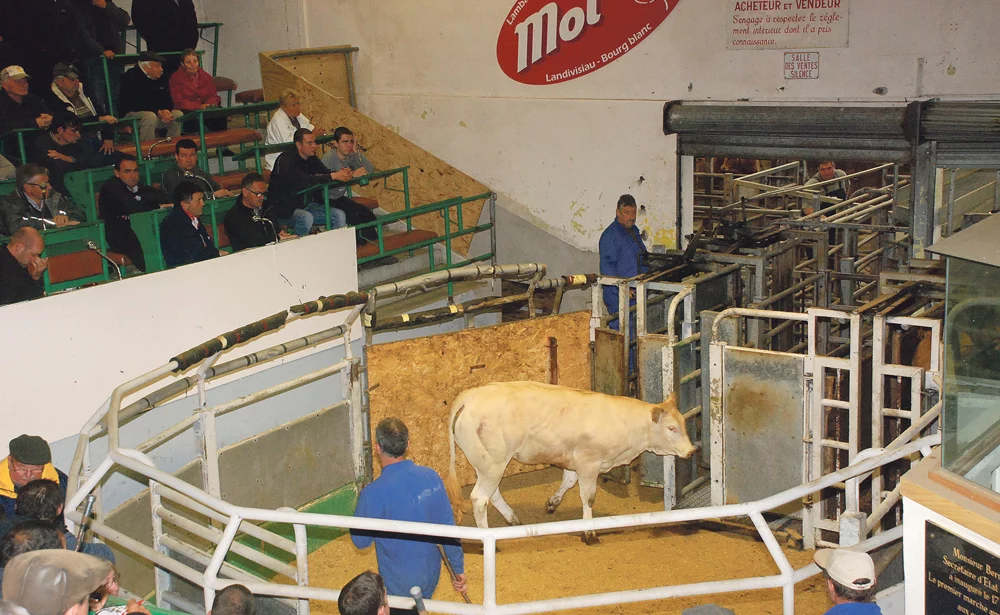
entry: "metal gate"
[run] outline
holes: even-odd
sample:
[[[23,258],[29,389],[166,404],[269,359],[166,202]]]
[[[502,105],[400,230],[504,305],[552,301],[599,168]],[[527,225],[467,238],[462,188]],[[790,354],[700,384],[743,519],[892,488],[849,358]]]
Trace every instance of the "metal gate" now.
[[[710,352],[710,389],[712,503],[717,505],[766,497],[788,486],[810,481],[847,466],[856,457],[860,446],[860,392],[861,316],[812,307],[803,313],[734,308],[723,311],[713,322]],[[804,322],[807,344],[803,354],[739,348],[718,337],[719,324],[732,317]],[[842,487],[834,487],[803,503],[796,513],[801,515],[805,548],[837,543],[824,539],[824,532],[839,533],[838,518],[846,503]],[[831,355],[817,354],[817,330],[825,325],[839,344]],[[796,511],[775,511],[787,515]]]

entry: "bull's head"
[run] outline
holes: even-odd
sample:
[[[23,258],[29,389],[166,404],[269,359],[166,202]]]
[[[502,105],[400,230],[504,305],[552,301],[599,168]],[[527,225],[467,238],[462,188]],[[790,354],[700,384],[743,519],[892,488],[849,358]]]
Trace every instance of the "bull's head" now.
[[[664,403],[651,407],[651,450],[658,455],[676,455],[687,459],[695,452],[696,448],[691,442],[687,434],[684,419],[677,409],[675,397],[671,396]]]

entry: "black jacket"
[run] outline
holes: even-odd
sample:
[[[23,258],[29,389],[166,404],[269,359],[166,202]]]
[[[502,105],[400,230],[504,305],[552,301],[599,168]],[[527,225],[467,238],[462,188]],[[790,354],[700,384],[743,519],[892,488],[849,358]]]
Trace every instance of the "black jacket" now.
[[[124,254],[141,270],[146,271],[143,249],[140,242],[131,225],[130,215],[158,209],[160,204],[169,202],[169,198],[160,190],[140,185],[137,193],[131,192],[125,184],[115,176],[104,183],[99,194],[99,218],[105,222],[105,235],[108,246],[112,251]]]
[[[276,227],[265,218],[254,221],[254,210],[243,205],[243,197],[241,193],[235,204],[227,213],[224,220],[225,229],[231,245],[235,252],[250,248],[263,246],[276,241]]]
[[[192,0],[133,0],[131,11],[133,24],[147,44],[148,49],[155,51],[180,51],[187,48],[196,48],[198,41],[198,20]]]
[[[76,57],[81,60],[88,60],[101,55],[105,50],[110,50],[117,54],[124,53],[125,45],[122,35],[130,20],[129,13],[115,5],[113,0],[106,0],[106,8],[102,9],[94,6],[90,0],[76,0],[75,12],[77,17],[77,32]]]
[[[188,214],[176,204],[160,225],[160,237],[161,247],[165,263],[168,268],[203,261],[220,256],[215,246],[202,223],[195,229]]]
[[[165,72],[160,78],[155,80],[149,79],[137,64],[123,74],[122,78],[117,110],[120,116],[130,112],[143,111],[150,111],[155,112],[165,109],[173,109],[173,105],[169,90],[169,82]]]
[[[279,155],[274,165],[269,182],[267,212],[270,217],[280,219],[290,218],[294,210],[303,206],[303,197],[297,193],[309,187],[330,182],[330,171],[316,156],[303,160],[297,149],[293,148]],[[317,202],[322,198],[322,193],[317,190],[313,196]]]
[[[0,305],[4,305],[42,297],[44,293],[42,282],[31,277],[27,270],[20,265],[5,245],[0,248]]]
[[[35,118],[44,113],[51,113],[42,99],[34,94],[30,93],[25,96],[20,103],[16,102],[4,91],[0,91],[0,134],[6,133],[12,130],[22,128],[39,128]]]
[[[104,157],[84,140],[80,140],[74,144],[58,145],[49,132],[43,132],[36,140],[33,146],[29,150],[29,160],[48,169],[50,181],[57,191],[63,194],[68,194],[64,184],[64,177],[66,173],[79,170],[104,166]],[[51,158],[48,153],[51,149],[59,153],[74,158],[74,163]]]

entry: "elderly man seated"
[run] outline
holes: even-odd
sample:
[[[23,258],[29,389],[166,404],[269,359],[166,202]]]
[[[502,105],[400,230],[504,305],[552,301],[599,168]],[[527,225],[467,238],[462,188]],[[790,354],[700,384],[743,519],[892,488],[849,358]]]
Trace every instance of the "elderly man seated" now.
[[[19,490],[30,482],[39,479],[46,479],[58,483],[65,498],[68,476],[53,466],[50,445],[39,436],[22,434],[9,442],[9,455],[0,464],[0,505],[7,517],[14,516],[16,509],[16,502]]]
[[[29,76],[20,65],[11,65],[0,71],[0,87],[3,91],[0,95],[0,134],[21,128],[48,128],[52,120],[52,116],[41,98],[29,92]]]
[[[106,113],[106,109],[97,105],[87,97],[81,84],[79,70],[70,63],[58,63],[53,70],[53,79],[48,93],[43,98],[49,109],[55,112],[65,112],[78,118],[81,123],[86,123],[99,121],[112,126],[118,121],[115,117]],[[84,141],[94,148],[105,154],[112,154],[114,151],[113,128],[108,128],[100,132],[84,135]]]
[[[146,51],[141,54],[137,65],[125,72],[122,78],[118,105],[119,111],[127,118],[136,116],[139,120],[139,132],[141,141],[149,141],[155,139],[158,131],[164,131],[168,137],[178,137],[181,132],[181,125],[176,120],[182,116],[183,112],[174,108],[170,95],[168,78],[164,74],[163,66],[164,58],[156,53]]]
[[[78,224],[86,219],[84,212],[59,193],[53,190],[49,182],[48,170],[40,165],[29,163],[18,168],[15,175],[16,187],[15,191],[0,198],[0,234],[9,235],[25,225],[40,230]]]
[[[272,115],[267,127],[265,143],[269,145],[287,143],[292,142],[295,131],[301,128],[311,129],[316,137],[324,134],[324,129],[316,129],[306,116],[301,113],[301,105],[298,93],[291,89],[285,89],[279,96],[279,109]],[[274,153],[265,155],[264,167],[267,171],[272,169],[280,153]]]
[[[41,233],[30,227],[23,227],[14,232],[9,244],[0,249],[0,306],[39,298],[45,295],[41,278],[47,267],[47,260],[41,257],[45,245]]]

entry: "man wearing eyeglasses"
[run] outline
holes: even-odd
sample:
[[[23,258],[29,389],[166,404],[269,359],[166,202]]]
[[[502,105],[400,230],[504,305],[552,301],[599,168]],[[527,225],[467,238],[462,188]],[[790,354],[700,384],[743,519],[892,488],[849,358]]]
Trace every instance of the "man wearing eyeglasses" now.
[[[234,252],[275,243],[279,240],[291,239],[295,236],[283,230],[277,231],[273,221],[263,215],[263,207],[268,185],[260,174],[251,172],[244,177],[236,204],[227,212],[224,221],[227,236]]]
[[[84,169],[101,167],[112,163],[115,158],[103,156],[86,141],[82,139],[82,124],[76,116],[61,113],[54,118],[48,132],[38,137],[30,154],[31,162],[44,166],[49,170],[49,179],[55,190],[62,194],[68,194],[63,179],[66,173]]]
[[[20,228],[27,226],[40,230],[76,225],[85,220],[85,215],[81,209],[52,188],[49,182],[48,170],[40,165],[29,163],[18,168],[15,175],[16,185],[15,191],[0,198],[0,234],[11,235]]]
[[[67,475],[55,468],[52,462],[50,446],[45,440],[38,436],[23,434],[9,442],[9,455],[0,464],[0,505],[8,518],[15,514],[17,495],[20,488],[37,479],[46,479],[58,483],[65,496],[68,479]]]

